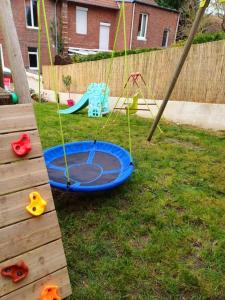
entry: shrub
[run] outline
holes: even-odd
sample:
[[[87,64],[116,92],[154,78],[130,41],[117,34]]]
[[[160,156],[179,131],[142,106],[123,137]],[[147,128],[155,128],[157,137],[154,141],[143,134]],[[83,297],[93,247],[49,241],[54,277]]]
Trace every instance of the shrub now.
[[[99,52],[99,53],[87,55],[87,56],[82,55],[78,54],[74,54],[72,57],[72,61],[75,63],[77,63],[89,61],[94,61],[98,60],[107,59],[111,58],[112,54],[111,52]],[[137,49],[127,50],[127,55],[143,53],[144,52],[148,52],[160,50],[159,48],[144,48],[142,49]],[[121,51],[115,51],[114,53],[114,57],[118,57],[126,55],[124,50]]]
[[[225,32],[221,31],[220,32],[212,33],[200,33],[196,34],[196,35],[193,41],[193,44],[200,44],[210,42],[217,41],[225,39]],[[175,47],[181,47],[185,45],[186,40],[181,40],[177,42],[172,46]]]

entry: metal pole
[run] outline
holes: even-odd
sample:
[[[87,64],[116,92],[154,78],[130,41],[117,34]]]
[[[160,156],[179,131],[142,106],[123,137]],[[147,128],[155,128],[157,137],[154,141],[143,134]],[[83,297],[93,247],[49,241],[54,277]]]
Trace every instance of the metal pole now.
[[[180,74],[189,52],[195,35],[197,31],[202,18],[204,14],[206,9],[210,3],[211,0],[206,0],[204,7],[200,7],[197,14],[194,22],[189,36],[178,64],[174,74],[170,83],[165,97],[156,117],[150,129],[149,134],[147,140],[150,142],[164,111],[168,102],[173,91]]]

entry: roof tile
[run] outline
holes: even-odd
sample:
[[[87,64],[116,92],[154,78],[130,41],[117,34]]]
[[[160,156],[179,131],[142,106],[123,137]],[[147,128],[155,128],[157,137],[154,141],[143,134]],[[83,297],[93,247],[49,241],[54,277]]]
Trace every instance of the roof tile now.
[[[82,3],[82,4],[98,6],[110,8],[114,9],[118,9],[119,8],[117,2],[114,0],[72,0],[72,2]]]

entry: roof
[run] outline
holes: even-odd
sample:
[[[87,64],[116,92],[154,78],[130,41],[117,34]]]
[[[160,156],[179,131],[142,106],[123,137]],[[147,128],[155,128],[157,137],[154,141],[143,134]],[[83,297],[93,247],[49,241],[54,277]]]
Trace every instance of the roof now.
[[[169,8],[158,5],[154,0],[133,0],[133,2],[135,2],[145,4],[150,6],[157,7],[157,8],[165,10],[170,11],[177,13],[178,13],[178,11],[174,9]]]
[[[161,6],[157,4],[155,0],[125,0],[125,2],[136,3],[144,4],[150,6],[155,7],[160,9],[169,11],[177,13],[180,13],[177,10]],[[122,0],[114,0],[117,2],[122,2]]]
[[[104,7],[115,9],[119,9],[119,7],[116,1],[114,0],[69,0],[67,1],[74,2],[75,2],[88,5]]]
[[[119,9],[119,7],[118,3],[123,1],[121,0],[69,0],[67,1],[83,4],[95,6],[105,7],[113,9]],[[135,3],[139,3],[147,5],[161,9],[178,13],[176,10],[160,6],[154,1],[156,0],[123,0],[126,2]]]

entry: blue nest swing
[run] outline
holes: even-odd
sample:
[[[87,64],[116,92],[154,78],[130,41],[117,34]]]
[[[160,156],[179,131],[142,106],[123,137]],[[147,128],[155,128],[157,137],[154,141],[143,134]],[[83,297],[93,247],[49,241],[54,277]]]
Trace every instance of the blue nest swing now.
[[[68,185],[67,170],[65,163],[63,146],[61,145],[48,149],[44,153],[45,160],[50,180],[51,186],[64,190],[79,192],[90,192],[108,190],[120,185],[128,179],[134,170],[134,166],[131,160],[129,152],[117,145],[108,142],[98,141],[84,141],[80,142],[75,142],[66,144],[65,147],[70,182]]]

